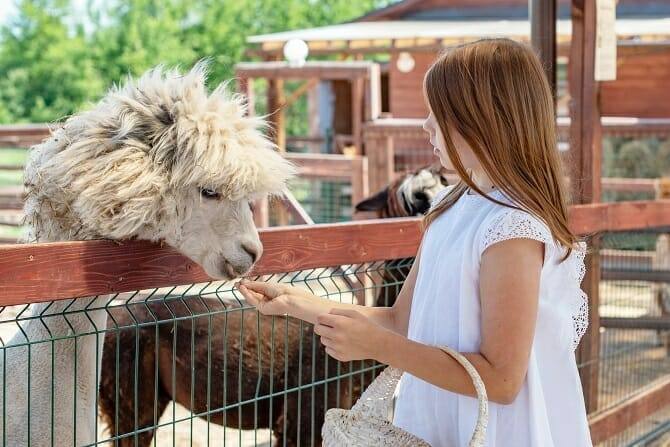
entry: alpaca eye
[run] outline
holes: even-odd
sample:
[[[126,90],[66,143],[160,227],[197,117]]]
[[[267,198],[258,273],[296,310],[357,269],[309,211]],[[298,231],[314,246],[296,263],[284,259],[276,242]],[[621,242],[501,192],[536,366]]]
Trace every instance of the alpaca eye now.
[[[210,199],[218,199],[220,198],[220,194],[214,190],[213,189],[205,188],[200,188],[200,193],[203,198]]]

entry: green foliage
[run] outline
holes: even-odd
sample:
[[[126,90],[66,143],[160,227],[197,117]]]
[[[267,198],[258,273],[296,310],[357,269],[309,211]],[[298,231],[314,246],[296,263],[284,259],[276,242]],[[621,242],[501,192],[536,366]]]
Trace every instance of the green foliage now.
[[[203,58],[209,58],[212,84],[232,79],[236,62],[248,59],[245,55],[247,36],[331,24],[349,20],[378,7],[385,6],[391,0],[362,0],[355,2],[347,0],[203,0],[196,2],[185,0],[133,0],[89,1],[85,11],[75,10],[73,0],[14,0],[18,11],[0,30],[0,123],[39,122],[58,120],[79,109],[87,102],[97,100],[112,84],[121,82],[127,74],[137,75],[157,64],[188,66]],[[291,117],[292,127],[300,128],[300,123]]]
[[[24,0],[18,2],[19,12],[1,31],[0,50],[0,122],[40,122],[56,120],[73,112],[84,103],[100,94],[104,85],[97,72],[90,57],[85,35],[80,28],[74,29],[66,25],[67,0]]]

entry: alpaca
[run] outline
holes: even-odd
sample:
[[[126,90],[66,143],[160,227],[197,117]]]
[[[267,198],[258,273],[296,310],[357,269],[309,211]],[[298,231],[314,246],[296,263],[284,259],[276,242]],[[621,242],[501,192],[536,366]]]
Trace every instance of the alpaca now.
[[[297,387],[336,376],[350,368],[329,357],[313,332],[313,326],[291,318],[263,316],[248,308],[227,304],[215,298],[194,297],[176,300],[158,299],[126,307],[115,308],[109,322],[111,331],[105,340],[100,388],[100,414],[119,446],[147,447],[151,445],[157,420],[173,400],[209,422],[237,429],[271,428],[278,444],[288,446],[321,445],[321,427],[326,409],[336,407],[350,408],[353,398],[360,394],[359,376],[337,380],[296,391]],[[150,323],[141,328],[137,323]],[[128,435],[139,430],[139,434]]]
[[[250,208],[250,200],[284,191],[286,182],[296,171],[260,132],[261,120],[246,116],[244,98],[227,94],[223,85],[208,93],[205,86],[206,64],[200,63],[185,74],[159,67],[108,92],[92,109],[71,117],[52,136],[32,149],[25,171],[27,242],[44,242],[99,239],[124,240],[135,239],[166,243],[202,267],[210,277],[228,279],[245,274],[263,253]],[[0,371],[0,400],[11,399],[0,423],[0,438],[9,446],[86,445],[96,441],[97,407],[96,402],[103,342],[97,331],[106,329],[108,295],[94,298],[48,302],[31,306],[34,318],[22,324],[22,330],[2,348]]]
[[[442,172],[441,166],[434,164],[422,167],[397,179],[388,186],[374,195],[359,202],[355,207],[356,211],[375,211],[380,218],[404,217],[423,215],[428,211],[432,200],[438,192],[449,184]],[[394,304],[403,282],[407,276],[413,260],[401,259],[388,261],[384,264],[383,283],[377,298],[376,305],[381,307],[390,306]]]
[[[110,320],[110,327],[127,327],[105,339],[100,394],[101,415],[114,436],[120,436],[118,446],[150,446],[154,432],[155,414],[159,416],[173,399],[198,414],[210,413],[210,422],[235,428],[271,427],[276,438],[290,446],[320,444],[320,429],[326,409],[336,406],[347,408],[356,400],[362,387],[372,379],[368,373],[365,383],[358,382],[364,375],[356,374],[351,385],[330,385],[327,392],[328,402],[324,402],[325,391],[323,385],[302,392],[301,397],[295,392],[273,401],[271,421],[268,401],[260,400],[255,410],[253,403],[235,407],[224,416],[221,407],[268,394],[271,380],[275,391],[295,386],[299,382],[308,383],[337,375],[337,362],[330,358],[326,368],[326,355],[322,347],[313,345],[312,328],[306,324],[301,334],[294,320],[276,317],[273,331],[270,318],[259,316],[260,327],[253,312],[236,310],[229,311],[225,320],[221,312],[223,305],[219,300],[202,298],[185,307],[150,301],[151,315],[142,309],[122,312]],[[404,176],[374,196],[356,205],[358,211],[377,211],[382,217],[396,217],[426,213],[432,199],[447,183],[438,166],[427,166]],[[152,322],[167,319],[167,305],[177,318],[199,314],[193,309],[205,305],[214,314],[211,322],[206,314],[166,324],[151,324],[136,332],[136,322]],[[392,271],[407,275],[406,261],[390,261],[385,272],[385,284],[393,284]],[[392,285],[381,289],[376,305],[392,305],[397,293]],[[257,362],[259,348],[264,359],[274,358],[274,374],[270,374],[269,359],[261,366]],[[209,376],[209,392],[207,385],[207,364],[216,371],[225,370],[223,374]],[[302,334],[302,362],[284,362],[284,356],[298,359]],[[240,383],[239,371],[240,363],[245,366],[244,381]],[[144,431],[136,437],[123,435],[139,429]],[[176,389],[172,390],[173,366],[176,377]],[[143,384],[135,397],[135,381]],[[193,406],[191,402],[191,377],[193,377]],[[310,375],[312,363],[315,369],[314,378]],[[243,335],[242,352],[238,343]],[[228,399],[223,402],[224,388]],[[273,338],[275,351],[270,350]],[[137,377],[127,371],[137,371]],[[158,386],[154,381],[158,373]],[[191,359],[191,342],[194,354]],[[119,401],[118,396],[127,396]]]

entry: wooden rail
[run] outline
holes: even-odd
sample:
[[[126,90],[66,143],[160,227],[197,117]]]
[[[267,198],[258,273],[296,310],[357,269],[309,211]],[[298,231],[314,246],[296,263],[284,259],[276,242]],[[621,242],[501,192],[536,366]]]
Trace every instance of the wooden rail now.
[[[39,244],[0,245],[0,306],[109,293],[115,293],[200,282],[209,280],[202,269],[169,247],[159,247],[146,242],[130,242],[87,241]],[[259,231],[265,252],[251,274],[268,274],[355,263],[410,257],[415,255],[421,237],[419,217],[362,221],[348,223],[267,228]],[[583,235],[604,231],[628,230],[650,225],[670,225],[670,201],[647,201],[573,206],[570,211],[571,229]],[[632,212],[636,216],[632,222],[628,221]]]
[[[609,439],[650,415],[663,408],[670,405],[670,375],[666,375],[642,391],[617,404],[613,407],[602,412],[596,413],[589,418],[589,422],[592,439],[594,446]]]
[[[158,246],[145,242],[84,241],[41,244],[0,245],[0,306],[15,305],[93,295],[124,292],[210,281],[201,268],[171,248]],[[414,256],[421,239],[420,218],[402,218],[335,224],[268,228],[260,231],[264,254],[250,275],[261,275],[409,257]],[[651,225],[670,226],[670,201],[656,201],[580,205],[570,208],[570,227],[581,235],[605,231],[629,230]],[[666,377],[651,387],[604,412],[593,415],[589,420],[594,443],[608,439],[637,421],[670,404],[670,377]],[[631,323],[620,319],[603,321],[615,327]],[[667,318],[648,322],[655,327],[667,324]]]

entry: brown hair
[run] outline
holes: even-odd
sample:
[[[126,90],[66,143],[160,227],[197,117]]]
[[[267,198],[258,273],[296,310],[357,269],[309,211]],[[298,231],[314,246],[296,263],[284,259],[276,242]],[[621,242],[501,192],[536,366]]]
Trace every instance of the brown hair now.
[[[425,228],[438,216],[452,206],[468,188],[485,195],[470,178],[459,157],[449,133],[450,126],[461,134],[472,149],[484,171],[496,186],[523,209],[540,218],[547,224],[555,240],[568,249],[565,258],[569,255],[577,239],[568,226],[567,199],[560,160],[557,149],[556,121],[552,95],[539,59],[529,46],[507,39],[485,39],[451,48],[436,60],[424,76],[424,91],[431,110],[444,137],[447,153],[461,180],[445,198],[426,215],[423,222]],[[505,206],[509,205],[489,197],[493,201]]]

